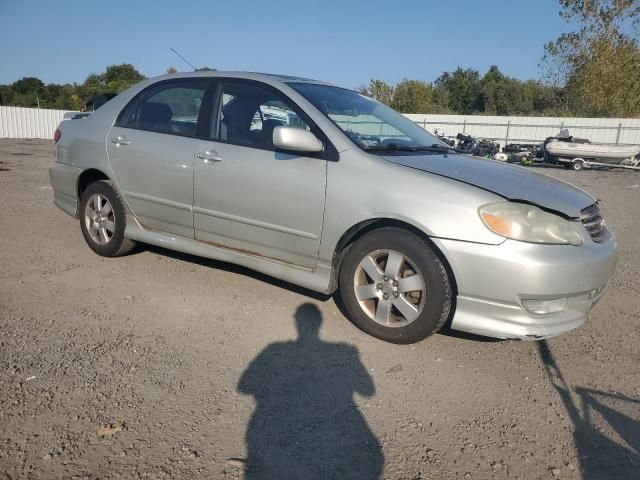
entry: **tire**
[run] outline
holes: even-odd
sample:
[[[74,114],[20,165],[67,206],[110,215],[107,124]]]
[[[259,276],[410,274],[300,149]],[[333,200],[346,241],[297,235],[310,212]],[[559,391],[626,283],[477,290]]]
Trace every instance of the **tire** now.
[[[87,244],[96,254],[107,257],[115,257],[127,254],[135,247],[135,242],[124,237],[124,233],[126,225],[124,203],[111,182],[106,180],[101,180],[90,184],[82,194],[81,199],[79,215],[81,230]]]
[[[584,167],[584,162],[581,160],[574,160],[571,165],[571,168],[575,171],[579,171],[583,169]]]
[[[372,336],[391,343],[406,344],[417,342],[439,331],[446,321],[452,307],[452,289],[445,266],[426,241],[413,233],[396,227],[385,227],[368,233],[349,246],[340,267],[338,291],[345,311],[350,320],[359,328]]]

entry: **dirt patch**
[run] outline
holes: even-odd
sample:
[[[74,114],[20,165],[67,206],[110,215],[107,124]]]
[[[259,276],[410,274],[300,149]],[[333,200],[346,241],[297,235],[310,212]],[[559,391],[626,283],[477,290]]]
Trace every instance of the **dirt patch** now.
[[[619,239],[619,265],[606,295],[580,330],[543,342],[485,341],[480,337],[444,333],[413,346],[394,346],[372,339],[353,327],[330,300],[234,266],[151,248],[117,260],[98,257],[84,244],[78,223],[53,206],[46,168],[53,159],[53,142],[0,140],[0,159],[12,168],[0,177],[0,470],[6,478],[283,478],[281,472],[296,478],[475,479],[580,479],[635,478],[640,470],[640,275],[640,176],[636,172],[543,170],[579,186],[600,197],[604,217]]]

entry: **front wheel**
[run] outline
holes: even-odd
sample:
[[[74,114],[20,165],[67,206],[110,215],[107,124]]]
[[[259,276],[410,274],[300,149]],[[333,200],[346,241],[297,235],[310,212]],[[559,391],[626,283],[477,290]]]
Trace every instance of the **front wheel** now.
[[[389,342],[405,344],[417,342],[437,332],[448,318],[452,303],[452,291],[446,268],[427,242],[413,233],[393,227],[376,230],[364,235],[348,248],[339,273],[339,293],[348,316],[355,325],[370,335]]]
[[[131,251],[136,243],[124,237],[124,233],[126,225],[124,205],[113,184],[105,179],[90,184],[82,194],[79,214],[82,233],[89,247],[97,254],[107,257],[114,257],[123,255]]]

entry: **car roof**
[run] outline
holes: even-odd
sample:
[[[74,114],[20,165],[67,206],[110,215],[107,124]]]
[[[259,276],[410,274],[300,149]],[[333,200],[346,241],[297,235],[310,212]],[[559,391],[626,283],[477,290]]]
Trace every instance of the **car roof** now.
[[[268,83],[309,83],[325,85],[331,85],[330,83],[302,77],[287,75],[276,74],[256,72],[236,71],[222,71],[209,70],[205,71],[181,72],[180,73],[170,74],[159,76],[149,80],[155,80],[153,81],[175,78],[220,77],[244,79],[262,81]]]

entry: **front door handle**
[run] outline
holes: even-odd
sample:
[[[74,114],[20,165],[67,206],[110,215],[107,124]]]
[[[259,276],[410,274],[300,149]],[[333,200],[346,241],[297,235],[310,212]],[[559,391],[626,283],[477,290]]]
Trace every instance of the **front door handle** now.
[[[111,142],[117,145],[117,146],[122,145],[129,145],[130,143],[125,136],[120,135],[111,139]]]
[[[207,150],[204,152],[200,152],[196,153],[196,158],[204,160],[205,163],[211,163],[218,162],[222,161],[222,157],[220,157],[216,151],[212,150]]]

